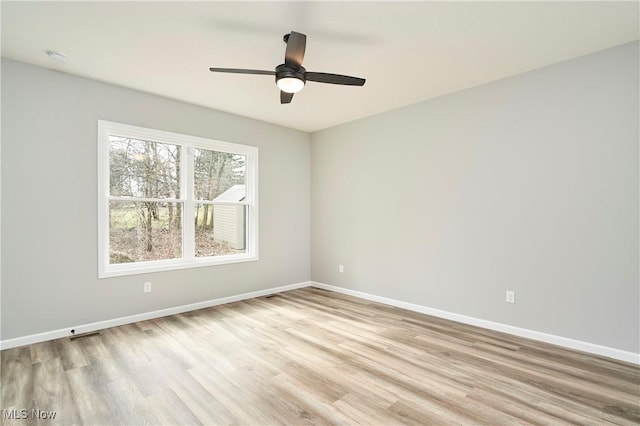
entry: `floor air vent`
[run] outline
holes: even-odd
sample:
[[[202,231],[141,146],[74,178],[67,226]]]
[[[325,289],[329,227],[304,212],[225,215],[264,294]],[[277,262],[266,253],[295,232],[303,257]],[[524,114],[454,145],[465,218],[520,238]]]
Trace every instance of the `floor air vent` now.
[[[80,334],[74,334],[70,337],[69,338],[70,341],[72,341],[83,338],[99,335],[101,335],[100,331],[93,331],[95,332],[91,332]],[[71,333],[75,333],[73,329]]]
[[[280,297],[280,295],[278,294],[271,294],[264,297],[266,299],[277,297]]]

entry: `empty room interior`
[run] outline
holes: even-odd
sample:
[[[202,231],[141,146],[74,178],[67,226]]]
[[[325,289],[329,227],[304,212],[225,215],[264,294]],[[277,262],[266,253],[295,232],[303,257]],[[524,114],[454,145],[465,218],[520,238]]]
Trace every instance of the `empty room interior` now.
[[[260,2],[129,2],[1,1],[0,404],[3,425],[354,424],[379,425],[640,424],[640,121],[640,1],[391,2],[341,1]]]

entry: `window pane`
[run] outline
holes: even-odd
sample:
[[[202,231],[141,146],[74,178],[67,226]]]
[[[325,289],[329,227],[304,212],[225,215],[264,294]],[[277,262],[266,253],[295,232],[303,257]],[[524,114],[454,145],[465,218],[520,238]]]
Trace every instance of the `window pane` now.
[[[182,258],[182,203],[142,202],[110,201],[109,217],[110,221],[109,234],[109,263],[114,264],[178,258]]]
[[[225,205],[195,204],[196,253],[196,257],[219,256],[246,252],[246,205]]]
[[[245,175],[246,155],[228,153],[196,148],[194,151],[194,198],[197,200],[205,200],[212,201],[224,194],[231,201],[237,202],[245,199]],[[233,193],[225,193],[231,189]]]
[[[181,153],[180,146],[170,144],[145,141],[115,136],[109,136],[110,190],[110,196],[128,196],[140,198],[180,198],[180,161]]]

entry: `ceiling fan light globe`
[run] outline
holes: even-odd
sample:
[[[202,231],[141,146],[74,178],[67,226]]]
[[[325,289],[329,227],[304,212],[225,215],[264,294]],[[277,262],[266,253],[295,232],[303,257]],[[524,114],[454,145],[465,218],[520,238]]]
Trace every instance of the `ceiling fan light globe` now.
[[[296,93],[300,91],[304,88],[305,82],[299,78],[293,77],[284,77],[277,80],[277,84],[278,88],[284,92],[289,93]]]

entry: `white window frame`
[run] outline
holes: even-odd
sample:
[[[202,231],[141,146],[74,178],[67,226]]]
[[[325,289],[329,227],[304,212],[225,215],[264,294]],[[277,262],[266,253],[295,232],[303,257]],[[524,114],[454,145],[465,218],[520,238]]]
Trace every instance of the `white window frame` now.
[[[98,119],[98,186],[97,190],[98,202],[98,277],[103,278],[225,264],[258,260],[258,147],[244,145],[113,122]],[[109,200],[122,200],[126,197],[110,197],[109,136],[117,136],[155,142],[179,145],[185,155],[181,156],[180,198],[172,201],[183,203],[182,226],[182,258],[115,264],[109,264]],[[246,204],[246,253],[205,257],[195,257],[195,246],[194,205],[200,201],[194,199],[193,183],[194,163],[193,148],[246,155],[245,185],[246,195],[244,201],[230,204]],[[212,204],[229,204],[231,203],[208,203]]]

